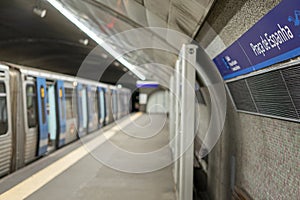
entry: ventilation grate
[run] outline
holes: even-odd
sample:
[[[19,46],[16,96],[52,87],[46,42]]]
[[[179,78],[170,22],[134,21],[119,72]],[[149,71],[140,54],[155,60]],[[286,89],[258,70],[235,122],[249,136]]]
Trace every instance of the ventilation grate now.
[[[247,84],[245,80],[242,80],[234,82],[228,84],[228,86],[231,92],[232,97],[235,103],[238,110],[246,110],[252,112],[257,112],[257,110],[253,101],[250,93],[248,89]]]
[[[297,67],[292,67],[281,71],[286,82],[287,87],[297,111],[298,118],[300,119],[300,66],[295,66]]]
[[[231,95],[236,106],[237,110],[244,111],[282,118],[295,120],[299,120],[300,106],[300,66],[294,66],[296,67],[291,67],[280,70],[273,71],[258,75],[236,81],[228,83],[228,87],[230,91]]]

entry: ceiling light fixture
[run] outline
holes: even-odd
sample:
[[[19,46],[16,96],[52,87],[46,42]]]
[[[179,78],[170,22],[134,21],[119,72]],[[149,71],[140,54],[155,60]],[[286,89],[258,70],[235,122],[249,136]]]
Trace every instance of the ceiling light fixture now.
[[[136,67],[130,63],[125,59],[115,50],[109,45],[94,31],[89,27],[86,25],[87,23],[82,22],[72,13],[62,5],[62,3],[56,0],[46,0],[55,8],[69,20],[85,33],[92,39],[101,46],[115,58],[126,67],[136,75],[139,79],[144,80],[146,79],[146,77],[136,69]]]
[[[45,9],[43,9],[36,7],[33,8],[33,13],[41,17],[42,18],[44,18],[46,16],[47,10]]]
[[[108,57],[108,55],[104,53],[101,54],[102,58],[107,59]]]
[[[89,44],[89,40],[87,39],[80,39],[79,42],[84,45],[87,46]]]
[[[121,65],[119,63],[115,61],[114,64],[117,68],[118,67]]]

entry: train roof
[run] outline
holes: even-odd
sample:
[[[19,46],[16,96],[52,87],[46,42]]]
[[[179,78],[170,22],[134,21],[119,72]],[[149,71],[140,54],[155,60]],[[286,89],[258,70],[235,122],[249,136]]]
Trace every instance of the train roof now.
[[[39,76],[42,77],[52,80],[64,80],[64,81],[80,83],[90,85],[102,87],[107,88],[122,90],[127,89],[125,88],[119,88],[116,86],[108,84],[90,80],[78,77],[68,75],[60,74],[58,73],[45,70],[24,66],[19,65],[5,62],[1,62],[0,65],[0,69],[7,69],[10,67],[18,69],[23,74],[32,76],[37,77]]]

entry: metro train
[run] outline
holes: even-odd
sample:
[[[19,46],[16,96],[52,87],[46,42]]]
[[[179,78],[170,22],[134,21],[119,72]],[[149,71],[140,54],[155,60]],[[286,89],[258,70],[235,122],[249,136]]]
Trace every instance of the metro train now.
[[[42,156],[78,139],[78,138],[95,131],[117,119],[121,118],[130,112],[130,104],[131,91],[126,88],[122,88],[97,82],[37,69],[20,66],[8,63],[0,63],[0,177],[8,174],[34,161]]]

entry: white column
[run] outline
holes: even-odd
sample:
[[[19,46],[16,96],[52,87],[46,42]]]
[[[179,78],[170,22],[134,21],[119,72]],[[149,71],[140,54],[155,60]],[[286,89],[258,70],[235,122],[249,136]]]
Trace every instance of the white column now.
[[[195,68],[194,68],[196,61],[196,51],[197,45],[188,44],[182,46],[182,57],[181,90],[181,106],[180,129],[180,154],[181,156],[179,162],[180,163],[179,168],[179,200],[193,200],[193,171],[194,149],[194,140],[195,106]]]
[[[174,157],[175,161],[174,166],[174,179],[176,186],[176,188],[179,188],[179,160],[176,159],[180,156],[179,155],[180,146],[179,138],[180,114],[180,102],[179,102],[181,97],[180,96],[180,82],[181,76],[180,78],[181,67],[180,60],[177,60],[176,64],[175,79],[175,126],[174,145]]]
[[[173,154],[174,152],[174,144],[172,140],[173,140],[175,133],[175,103],[174,94],[175,90],[174,75],[170,78],[169,95],[169,101],[170,99],[169,108],[169,141],[170,147],[172,151]],[[174,154],[173,155],[174,157]]]

